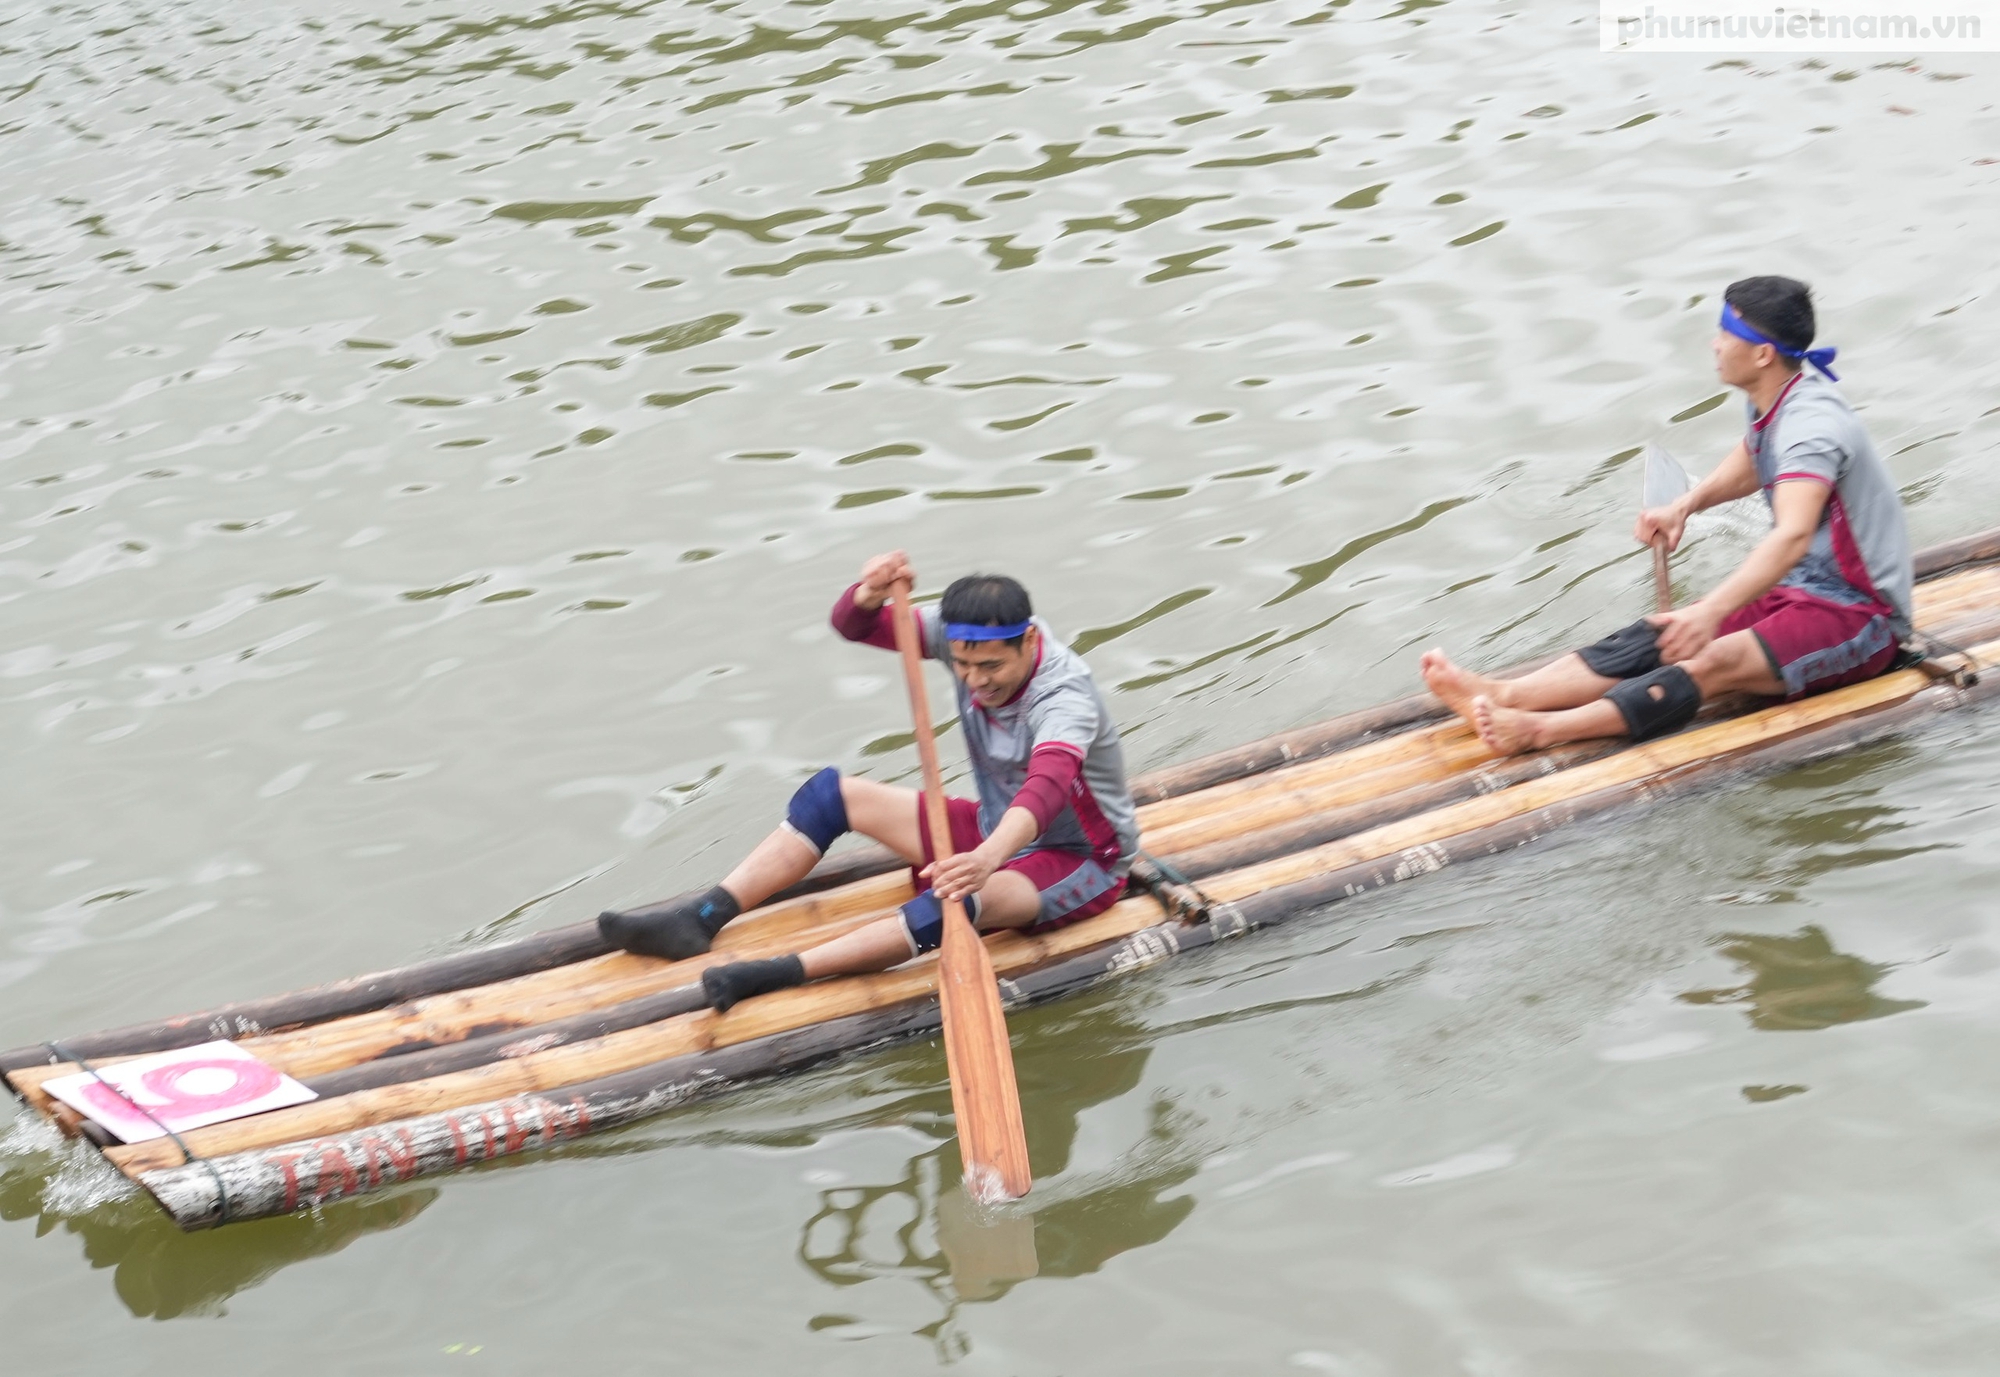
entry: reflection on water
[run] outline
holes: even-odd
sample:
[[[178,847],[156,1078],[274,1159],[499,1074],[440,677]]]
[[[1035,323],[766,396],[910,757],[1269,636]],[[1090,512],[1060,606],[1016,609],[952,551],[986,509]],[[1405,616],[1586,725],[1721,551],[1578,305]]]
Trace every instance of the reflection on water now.
[[[113,1269],[115,1294],[133,1316],[158,1319],[225,1313],[228,1298],[259,1285],[290,1265],[336,1253],[362,1236],[400,1227],[424,1211],[439,1194],[437,1187],[414,1187],[385,1196],[340,1203],[321,1211],[237,1224],[223,1230],[184,1234],[146,1196],[133,1189],[91,1150],[65,1142],[51,1128],[19,1120],[0,1142],[0,1220],[34,1219],[38,1236],[59,1230],[81,1239],[83,1256],[93,1269]]]
[[[1736,987],[1685,992],[1679,998],[1690,1004],[1743,1004],[1754,1027],[1771,1031],[1817,1030],[1840,1024],[1876,1019],[1924,1007],[1923,1001],[1889,999],[1875,993],[1873,988],[1891,968],[1836,950],[1820,927],[1808,926],[1792,936],[1728,934],[1717,940],[1721,951],[1748,971],[1750,979]]]
[[[1760,811],[1750,819],[1766,849],[1769,872],[1777,882],[1772,895],[1789,897],[1817,877],[1836,871],[1876,865],[1945,848],[1947,843],[1902,841],[1920,822],[1917,810],[1888,796],[1884,777],[1922,751],[1915,742],[1894,740],[1782,773],[1766,783],[1780,805]],[[1811,797],[1811,807],[1783,806],[1789,798]]]
[[[932,1340],[943,1358],[961,1356],[965,1342],[956,1321],[960,1304],[996,1300],[1027,1279],[1075,1277],[1095,1272],[1114,1256],[1160,1242],[1195,1208],[1191,1195],[1170,1193],[1193,1177],[1198,1165],[1176,1134],[1186,1119],[1164,1103],[1152,1104],[1144,1136],[1111,1172],[1065,1181],[1084,1111],[1118,1099],[1137,1088],[1150,1054],[1137,1019],[1112,1003],[1087,1016],[1061,1020],[1055,1034],[1071,1036],[1070,1056],[1025,1058],[1018,1063],[1035,1190],[1026,1200],[985,1212],[970,1204],[957,1184],[962,1167],[954,1139],[909,1159],[896,1180],[873,1185],[843,1185],[820,1192],[820,1207],[802,1228],[798,1256],[813,1273],[837,1288],[893,1276],[914,1282],[935,1297],[943,1313],[918,1333]],[[860,1323],[852,1316],[825,1314],[811,1321],[818,1329]]]

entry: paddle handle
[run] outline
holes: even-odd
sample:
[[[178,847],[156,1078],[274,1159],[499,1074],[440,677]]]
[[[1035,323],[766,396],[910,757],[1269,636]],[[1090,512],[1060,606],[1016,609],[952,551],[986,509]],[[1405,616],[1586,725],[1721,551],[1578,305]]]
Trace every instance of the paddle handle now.
[[[985,1203],[1023,1197],[1033,1186],[1008,1032],[990,956],[958,900],[942,901],[943,929],[939,962],[939,994],[949,1077],[968,1194]],[[942,862],[954,854],[923,670],[924,657],[907,580],[898,580],[891,591],[892,623],[910,697],[933,860]]]
[[[934,859],[941,861],[955,854],[952,845],[923,668],[924,656],[915,615],[909,604],[910,586],[907,580],[898,580],[892,587],[890,604],[895,641],[902,661],[915,731],[925,809]],[[962,906],[953,901],[948,907],[962,913]]]
[[[1673,597],[1670,584],[1669,560],[1665,536],[1655,537],[1651,544],[1653,559],[1653,570],[1657,612],[1664,613],[1673,610]]]

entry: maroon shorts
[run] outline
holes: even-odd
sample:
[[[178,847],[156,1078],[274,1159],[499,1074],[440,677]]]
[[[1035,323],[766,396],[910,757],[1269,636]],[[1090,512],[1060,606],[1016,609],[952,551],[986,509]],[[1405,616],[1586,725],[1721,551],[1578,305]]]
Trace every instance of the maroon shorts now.
[[[1023,874],[1032,882],[1042,898],[1040,915],[1027,931],[1046,931],[1100,913],[1115,904],[1125,891],[1125,878],[1106,869],[1087,853],[1055,848],[1031,848],[1009,859],[999,868]],[[975,849],[983,840],[976,801],[948,796],[945,802],[954,853]],[[928,816],[922,793],[918,794],[918,816],[921,846],[926,866],[934,859]],[[913,880],[920,892],[928,888],[917,867],[913,869]]]
[[[1842,605],[1793,587],[1781,585],[1724,619],[1718,630],[1718,636],[1749,629],[1759,640],[1775,675],[1781,679],[1790,699],[1869,679],[1883,672],[1897,655],[1898,643],[1885,608],[1876,604]]]

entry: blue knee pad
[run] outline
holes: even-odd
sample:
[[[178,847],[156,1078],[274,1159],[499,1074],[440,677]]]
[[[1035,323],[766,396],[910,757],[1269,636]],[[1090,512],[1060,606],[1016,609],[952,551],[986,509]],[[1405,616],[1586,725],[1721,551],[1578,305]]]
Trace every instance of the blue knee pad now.
[[[786,821],[789,827],[822,854],[832,842],[850,830],[848,818],[841,791],[840,774],[834,767],[826,767],[809,778],[795,793],[788,807]]]
[[[901,906],[902,921],[915,955],[933,950],[941,945],[943,926],[942,904],[933,891],[926,890]],[[979,900],[976,894],[961,900],[969,918],[976,924],[978,918]]]

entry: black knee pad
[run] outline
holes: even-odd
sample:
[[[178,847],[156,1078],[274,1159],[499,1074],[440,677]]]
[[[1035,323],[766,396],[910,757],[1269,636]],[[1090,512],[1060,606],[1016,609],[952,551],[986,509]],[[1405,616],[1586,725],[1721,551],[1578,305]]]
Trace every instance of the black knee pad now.
[[[1587,667],[1595,673],[1607,678],[1628,679],[1647,674],[1662,667],[1658,647],[1658,629],[1644,620],[1634,623],[1577,652]]]
[[[1701,693],[1691,675],[1678,665],[1668,665],[1615,685],[1604,696],[1620,710],[1633,741],[1644,741],[1676,731],[1693,719],[1701,704]]]

